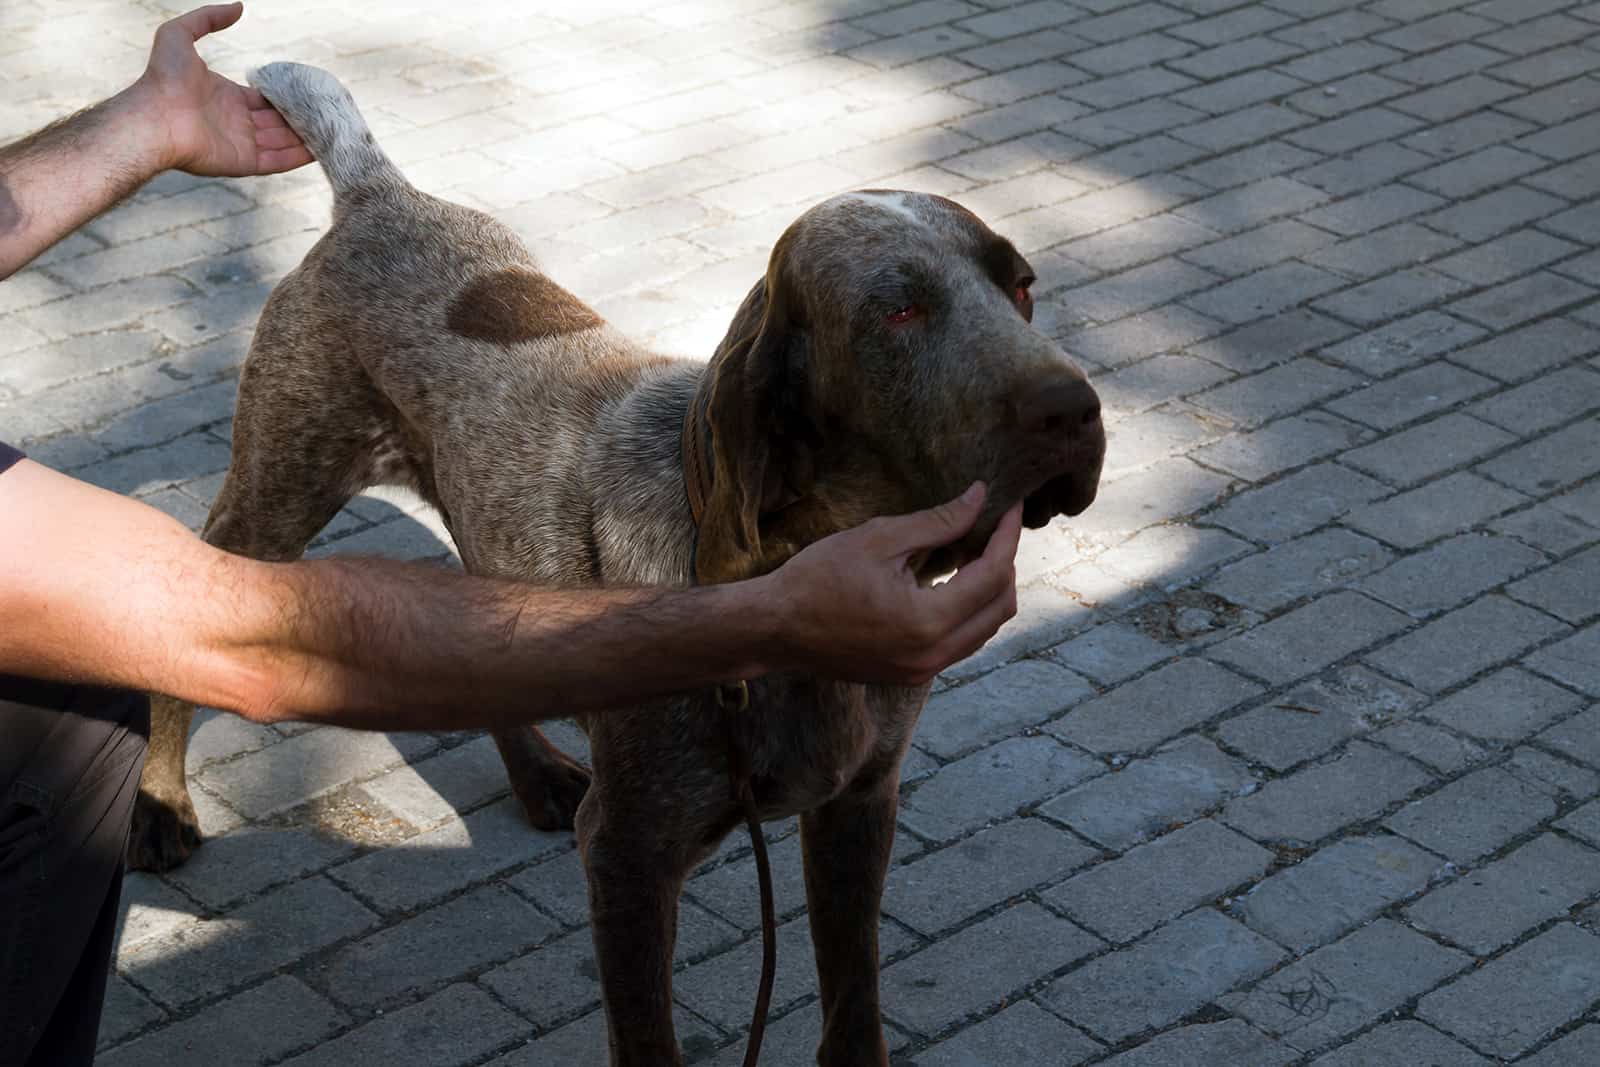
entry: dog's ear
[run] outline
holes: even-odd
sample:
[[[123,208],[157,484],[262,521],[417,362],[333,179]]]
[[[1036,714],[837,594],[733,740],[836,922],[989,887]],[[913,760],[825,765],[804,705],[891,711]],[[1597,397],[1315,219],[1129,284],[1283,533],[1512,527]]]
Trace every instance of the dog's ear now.
[[[696,574],[705,585],[748,577],[760,566],[762,520],[811,492],[816,451],[821,443],[821,422],[811,381],[809,342],[791,289],[782,278],[781,255],[775,255],[767,277],[756,283],[737,312],[708,369],[710,393],[706,416],[710,429],[713,482],[700,527],[696,561]]]

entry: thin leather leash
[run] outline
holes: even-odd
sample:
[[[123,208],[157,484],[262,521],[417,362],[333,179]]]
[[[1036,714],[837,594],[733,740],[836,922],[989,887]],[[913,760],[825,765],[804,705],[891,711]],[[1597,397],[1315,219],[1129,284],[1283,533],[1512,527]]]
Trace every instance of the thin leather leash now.
[[[750,694],[746,680],[717,685],[714,698],[723,716],[727,741],[730,784],[734,801],[742,808],[756,861],[761,906],[762,968],[743,1067],[757,1067],[769,1009],[776,967],[776,919],[770,865],[755,800],[748,754],[740,741],[737,720],[749,708]],[[704,449],[704,434],[698,417],[700,398],[698,391],[690,400],[682,428],[682,457],[686,494],[698,536],[713,480]]]

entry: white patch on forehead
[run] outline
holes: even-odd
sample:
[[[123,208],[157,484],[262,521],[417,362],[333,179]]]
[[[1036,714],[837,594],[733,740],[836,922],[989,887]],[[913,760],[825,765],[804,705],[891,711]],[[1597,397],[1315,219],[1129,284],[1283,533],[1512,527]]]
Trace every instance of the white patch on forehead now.
[[[919,226],[927,227],[927,222],[912,208],[906,193],[895,191],[871,191],[847,193],[847,198],[858,200],[891,210]]]

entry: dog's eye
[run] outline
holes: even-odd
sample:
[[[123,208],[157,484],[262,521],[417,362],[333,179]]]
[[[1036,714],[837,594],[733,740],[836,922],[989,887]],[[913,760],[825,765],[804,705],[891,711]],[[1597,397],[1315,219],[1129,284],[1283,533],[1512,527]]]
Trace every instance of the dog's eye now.
[[[1023,315],[1026,321],[1031,322],[1033,314],[1033,301],[1030,290],[1033,279],[1025,278],[1014,284],[1013,297],[1014,302]]]
[[[891,324],[903,324],[911,321],[920,316],[923,310],[920,305],[909,304],[887,314],[886,319]]]

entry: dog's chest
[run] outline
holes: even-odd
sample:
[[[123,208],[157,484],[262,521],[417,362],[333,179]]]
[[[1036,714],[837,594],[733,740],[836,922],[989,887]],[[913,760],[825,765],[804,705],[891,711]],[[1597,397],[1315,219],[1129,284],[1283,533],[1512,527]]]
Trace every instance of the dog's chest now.
[[[925,698],[926,690],[854,685],[807,677],[782,676],[753,683],[751,707],[741,715],[735,728],[739,742],[747,747],[756,796],[764,818],[784,817],[817,808],[858,783],[896,771]]]

